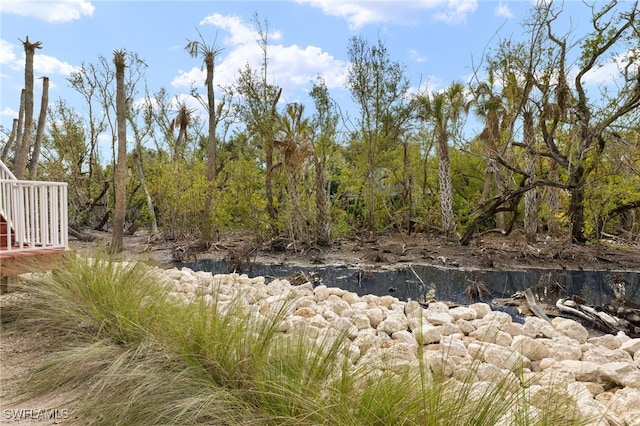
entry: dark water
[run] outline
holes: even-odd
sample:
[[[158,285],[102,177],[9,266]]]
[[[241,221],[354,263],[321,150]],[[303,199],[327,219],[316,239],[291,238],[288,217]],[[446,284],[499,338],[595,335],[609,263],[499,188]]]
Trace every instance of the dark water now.
[[[463,304],[480,300],[489,301],[494,298],[508,297],[526,288],[546,285],[550,299],[575,295],[582,297],[589,305],[598,305],[609,302],[614,298],[609,282],[624,280],[626,299],[635,304],[640,305],[640,272],[619,271],[565,270],[541,269],[515,270],[468,270],[421,265],[406,266],[393,270],[360,269],[354,268],[329,266],[308,267],[304,268],[278,264],[253,264],[251,271],[242,271],[250,276],[264,276],[269,281],[276,278],[284,278],[299,272],[307,274],[315,273],[321,278],[322,284],[332,287],[338,287],[358,294],[391,295],[401,300],[416,299],[429,294],[440,300]],[[196,271],[204,271],[223,274],[229,273],[227,262],[208,259],[202,259],[191,263],[176,263],[175,267],[188,267]],[[472,282],[485,286],[491,294],[478,299],[469,298],[465,291]],[[542,295],[543,287],[538,287],[536,292]]]

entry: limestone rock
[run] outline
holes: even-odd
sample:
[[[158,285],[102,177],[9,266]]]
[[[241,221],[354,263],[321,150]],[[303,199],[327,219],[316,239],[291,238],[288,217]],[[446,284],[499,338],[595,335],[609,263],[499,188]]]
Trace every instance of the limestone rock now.
[[[579,323],[573,320],[561,317],[557,317],[552,320],[552,324],[555,330],[572,339],[576,340],[581,343],[585,343],[587,340],[589,334],[585,327]]]
[[[514,336],[511,346],[513,348],[532,361],[537,361],[551,356],[551,352],[547,346],[533,338],[524,335]]]

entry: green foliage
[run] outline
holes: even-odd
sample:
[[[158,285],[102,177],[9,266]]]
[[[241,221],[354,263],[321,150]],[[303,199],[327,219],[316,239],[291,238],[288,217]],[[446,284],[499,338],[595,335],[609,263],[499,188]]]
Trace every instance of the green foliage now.
[[[225,161],[225,166],[218,176],[218,187],[215,205],[215,222],[221,230],[248,229],[264,232],[268,221],[266,214],[266,204],[263,183],[263,173],[252,159],[241,156]]]
[[[157,211],[159,226],[175,237],[190,235],[198,235],[201,228],[202,212],[204,208],[204,196],[206,184],[205,175],[205,164],[201,162],[190,163],[182,161],[176,161],[171,163],[161,162],[150,164],[147,172],[148,185],[154,196],[154,200]]]
[[[538,5],[525,26],[531,32],[530,43],[506,40],[486,55],[487,77],[468,86],[458,83],[426,95],[413,95],[404,65],[394,60],[382,40],[373,43],[356,36],[347,43],[350,65],[346,83],[357,109],[345,117],[320,78],[309,91],[316,109],[305,116],[302,104],[291,104],[282,109],[279,102],[286,94],[276,83],[270,83],[268,26],[255,19],[263,61],[259,71],[248,66],[239,71],[235,86],[224,88],[215,113],[218,120],[215,168],[207,167],[209,138],[202,119],[162,88],[128,121],[144,149],[142,161],[160,228],[170,237],[198,237],[213,230],[244,230],[312,243],[317,217],[328,218],[332,238],[363,232],[434,231],[447,222],[459,232],[471,224],[481,231],[511,217],[507,212],[485,218],[478,210],[488,165],[497,180],[486,187],[488,198],[516,191],[521,182],[539,179],[538,196],[539,228],[559,236],[570,231],[577,242],[583,233],[596,238],[603,232],[635,238],[640,229],[640,218],[634,204],[640,197],[638,178],[637,86],[633,77],[625,80],[628,84],[588,94],[589,102],[583,104],[562,62],[572,56],[586,72],[616,50],[625,51],[634,38],[616,38],[632,28],[626,17],[615,8],[596,18],[601,22],[579,38],[583,41],[558,54],[564,39],[552,40],[553,16],[564,12],[551,5]],[[103,164],[97,138],[108,129],[111,116],[94,112],[111,98],[113,71],[102,56],[98,65],[83,66],[69,81],[91,108],[87,118],[60,100],[51,109],[40,169],[45,179],[69,182],[69,222],[76,227],[97,227],[113,208],[113,166]],[[145,224],[149,215],[137,173],[129,173],[127,222]],[[452,205],[438,209],[441,198],[436,153],[451,155]],[[206,61],[219,52],[214,43],[208,45],[202,37],[188,43],[187,50]],[[462,118],[472,109],[485,126],[479,134],[467,134]],[[523,225],[524,202],[512,207],[520,213],[516,227]],[[215,190],[209,191],[206,176],[215,176]],[[522,131],[525,127],[532,132],[525,147]],[[325,200],[317,190],[325,184],[328,195]],[[593,122],[578,122],[579,117],[593,117]],[[205,200],[213,193],[212,205]],[[478,216],[484,223],[472,223]]]
[[[453,198],[453,205],[457,222],[464,223],[477,207],[477,203],[481,196],[485,180],[484,171],[486,167],[486,162],[481,157],[465,151],[454,148],[450,150],[452,184],[454,189]]]

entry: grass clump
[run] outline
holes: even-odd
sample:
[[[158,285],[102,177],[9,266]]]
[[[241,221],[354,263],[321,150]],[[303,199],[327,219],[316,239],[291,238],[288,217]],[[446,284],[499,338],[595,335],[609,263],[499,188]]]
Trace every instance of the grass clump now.
[[[283,297],[266,315],[246,306],[240,294],[230,301],[214,292],[212,300],[200,296],[190,303],[178,303],[150,268],[139,262],[121,263],[110,257],[85,258],[79,257],[41,281],[30,283],[21,290],[38,296],[22,318],[23,322],[58,333],[64,341],[48,361],[37,369],[26,384],[25,395],[43,394],[62,387],[80,389],[84,396],[76,405],[84,423],[91,424],[151,425],[156,424],[288,425],[489,425],[504,424],[527,425],[576,425],[582,423],[569,404],[549,404],[550,410],[531,409],[527,394],[513,374],[483,389],[473,379],[473,367],[468,380],[461,381],[434,373],[425,363],[420,349],[417,363],[405,369],[397,369],[382,362],[354,367],[347,333],[321,331],[320,338],[311,339],[307,333],[288,334],[281,331],[282,322],[292,309],[291,301]]]
[[[167,301],[167,290],[159,283],[157,274],[141,262],[120,262],[106,253],[92,258],[84,256],[70,256],[63,269],[56,270],[36,282],[28,282],[23,290],[35,295],[36,302],[23,314],[29,317],[44,320],[46,327],[84,339],[93,340],[107,338],[120,345],[135,345],[144,339],[155,327],[171,306]]]

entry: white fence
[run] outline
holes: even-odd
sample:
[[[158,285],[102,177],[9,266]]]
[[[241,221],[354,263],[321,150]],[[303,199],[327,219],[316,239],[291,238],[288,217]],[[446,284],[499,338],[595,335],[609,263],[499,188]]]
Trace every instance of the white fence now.
[[[7,234],[6,242],[0,250],[15,251],[33,251],[45,248],[68,248],[68,230],[67,183],[17,180],[8,168],[0,161],[0,214],[7,223]]]

